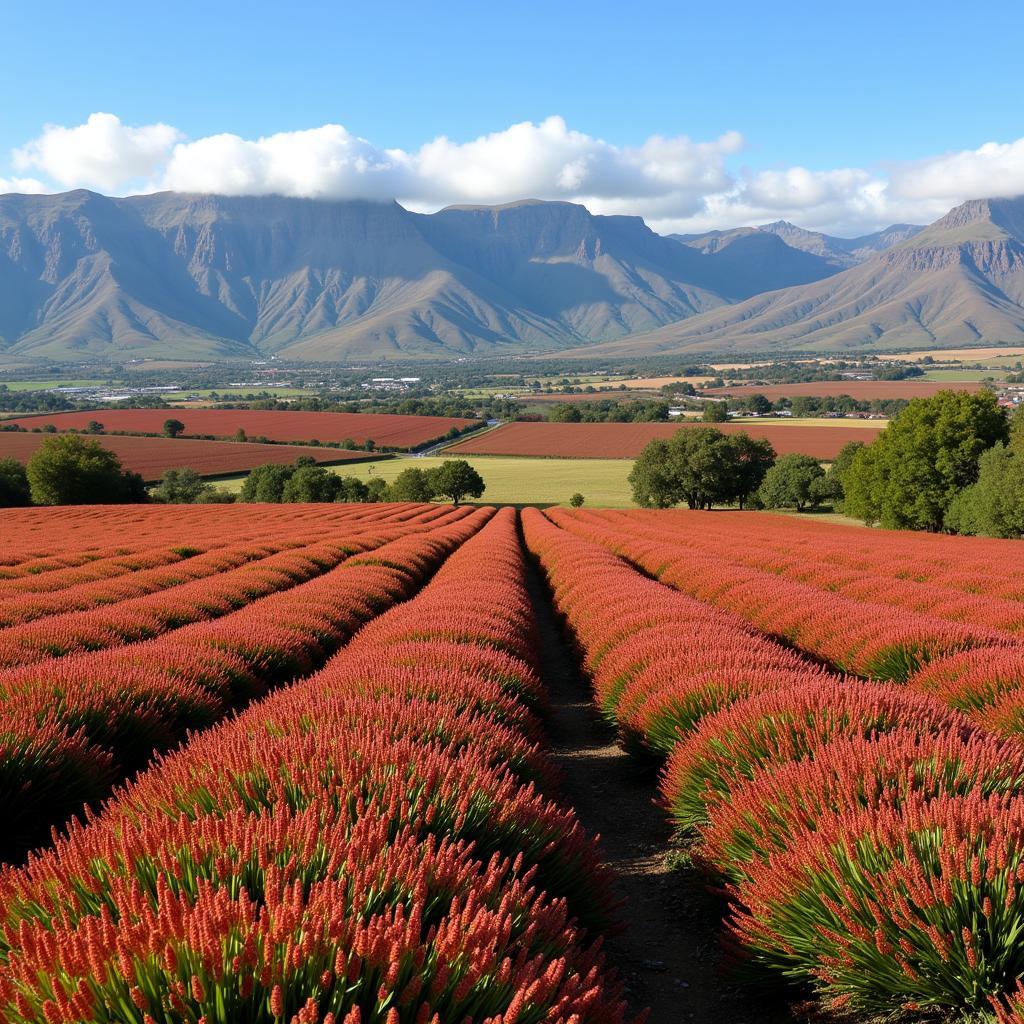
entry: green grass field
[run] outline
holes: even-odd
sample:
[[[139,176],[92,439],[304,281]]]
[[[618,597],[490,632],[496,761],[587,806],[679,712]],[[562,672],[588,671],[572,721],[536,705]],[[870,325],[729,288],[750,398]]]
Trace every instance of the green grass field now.
[[[13,381],[5,381],[0,374],[0,384],[5,384],[9,392],[41,391],[58,387],[93,387],[105,385],[106,381],[95,379],[71,380],[58,379]]]
[[[480,456],[467,459],[484,479],[486,490],[481,501],[502,504],[567,504],[573,492],[583,493],[587,506],[628,507],[633,505],[627,478],[633,464],[632,460],[515,458]],[[443,457],[399,458],[328,467],[333,472],[366,480],[376,477],[390,482],[404,469],[411,467],[429,469],[444,461]],[[240,491],[244,475],[217,481],[217,486],[234,491]]]
[[[940,369],[938,370],[929,370],[924,373],[923,377],[913,378],[915,380],[929,380],[942,382],[947,381],[980,381],[989,376],[999,376],[990,370],[975,370],[965,369],[961,370],[951,369]]]

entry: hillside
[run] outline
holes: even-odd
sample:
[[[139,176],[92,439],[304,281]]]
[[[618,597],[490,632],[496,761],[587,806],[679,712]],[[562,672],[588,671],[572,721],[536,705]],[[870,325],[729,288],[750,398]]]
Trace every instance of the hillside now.
[[[974,200],[957,207],[934,224],[860,264],[812,284],[781,289],[634,338],[586,349],[588,354],[629,355],[701,351],[827,351],[1013,344],[1024,342],[1024,196],[1013,199]]]
[[[814,281],[832,268],[764,234],[704,253],[653,233],[640,218],[595,216],[576,203],[527,201],[496,207],[449,208],[432,215],[413,214],[395,203],[161,194],[113,199],[82,190],[52,196],[0,195],[0,352],[27,357],[121,359],[127,357],[250,358],[273,353],[292,359],[317,360],[434,357],[554,350],[652,331],[774,288]]]

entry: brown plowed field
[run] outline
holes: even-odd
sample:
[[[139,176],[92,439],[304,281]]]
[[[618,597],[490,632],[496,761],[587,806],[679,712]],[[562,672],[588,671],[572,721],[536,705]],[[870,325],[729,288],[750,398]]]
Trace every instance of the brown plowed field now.
[[[567,458],[635,458],[650,440],[671,438],[678,430],[700,426],[700,423],[552,423],[515,422],[448,448],[445,454],[470,455],[499,455]],[[871,442],[882,429],[864,426],[828,425],[804,427],[800,426],[725,423],[712,425],[727,433],[745,432],[754,437],[768,439],[779,454],[800,453],[824,460],[832,459],[847,442],[854,441]]]
[[[92,438],[119,455],[124,468],[141,474],[147,482],[158,480],[166,469],[190,467],[206,477],[246,472],[256,466],[269,463],[282,464],[292,463],[301,456],[308,456],[321,463],[336,463],[358,461],[370,457],[368,453],[292,445],[278,445],[183,439],[97,435]],[[0,431],[0,458],[14,458],[25,463],[51,434],[23,432]]]
[[[444,437],[452,427],[462,429],[479,421],[459,418],[379,414],[232,409],[132,409],[102,410],[38,415],[11,420],[29,430],[51,424],[59,430],[84,429],[91,419],[102,423],[107,432],[124,432],[144,434],[161,434],[166,419],[175,418],[185,424],[184,436],[232,437],[240,427],[250,437],[262,437],[279,442],[339,442],[350,439],[360,446],[372,439],[378,447],[409,448]]]

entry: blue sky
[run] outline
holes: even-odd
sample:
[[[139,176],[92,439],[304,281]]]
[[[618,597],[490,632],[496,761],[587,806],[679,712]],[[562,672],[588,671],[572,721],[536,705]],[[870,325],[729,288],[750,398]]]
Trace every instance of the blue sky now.
[[[931,2],[791,3],[532,2],[499,5],[440,0],[434,3],[182,2],[171,5],[51,3],[43,6],[16,1],[3,9],[4,59],[0,66],[0,183],[23,190],[57,190],[77,183],[116,193],[176,184],[194,188],[342,195],[405,189],[409,205],[428,208],[450,200],[499,201],[530,185],[550,198],[589,199],[605,212],[636,212],[667,228],[786,216],[850,232],[901,215],[922,218],[992,180],[994,187],[1024,191],[1024,152],[982,149],[988,144],[1009,148],[1023,136],[1019,63],[1024,4]],[[305,175],[300,167],[250,172],[234,183],[224,178],[225,152],[213,170],[190,151],[187,172],[165,173],[173,148],[227,132],[244,141],[336,124],[372,146],[371,164],[381,171],[382,153],[400,150],[401,173],[376,173],[372,185]],[[551,179],[527,173],[499,180],[492,171],[462,182],[456,164],[474,160],[474,151],[454,149],[440,162],[422,159],[421,148],[442,136],[456,147],[527,122],[537,126],[556,115],[573,142],[550,130],[536,152],[549,157]],[[33,147],[49,124],[72,130],[100,111],[129,129],[164,124],[175,132],[146,140],[148,158],[140,160],[135,141],[98,132],[61,137],[61,146]],[[351,141],[335,139],[302,155],[329,163],[354,159]],[[682,167],[658,171],[665,157],[650,139],[689,140]],[[127,171],[95,168],[104,155]]]

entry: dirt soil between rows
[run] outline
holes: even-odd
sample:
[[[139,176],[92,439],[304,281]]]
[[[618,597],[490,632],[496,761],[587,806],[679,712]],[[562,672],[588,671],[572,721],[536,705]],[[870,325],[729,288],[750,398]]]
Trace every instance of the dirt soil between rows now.
[[[782,1001],[742,986],[729,973],[719,941],[723,903],[709,892],[694,870],[672,865],[678,858],[665,812],[656,805],[657,769],[640,763],[619,747],[613,731],[595,710],[587,682],[580,677],[575,657],[561,629],[539,570],[532,565],[529,582],[538,618],[542,672],[552,706],[545,722],[552,753],[564,776],[562,794],[589,833],[601,837],[602,858],[615,872],[626,929],[604,943],[608,961],[624,979],[633,1012],[650,1009],[648,1024],[674,1024],[695,1021],[704,1024],[790,1024],[799,1019]]]

